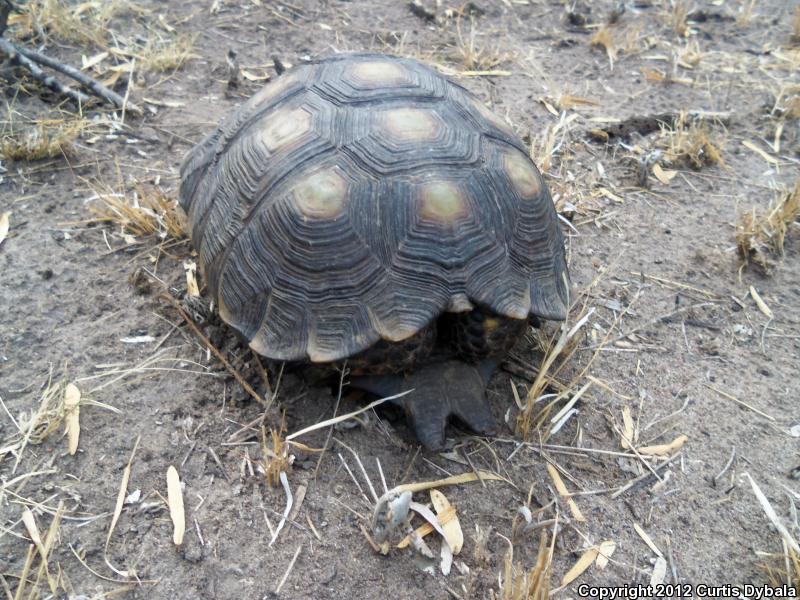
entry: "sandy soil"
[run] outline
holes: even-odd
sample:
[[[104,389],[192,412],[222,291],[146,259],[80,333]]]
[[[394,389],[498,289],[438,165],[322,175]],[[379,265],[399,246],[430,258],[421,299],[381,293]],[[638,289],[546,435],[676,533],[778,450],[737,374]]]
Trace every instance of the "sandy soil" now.
[[[0,480],[0,572],[7,597],[14,598],[31,544],[21,515],[29,507],[44,538],[60,504],[64,508],[47,564],[57,588],[51,592],[32,552],[24,597],[169,598],[502,598],[498,580],[511,539],[518,572],[533,566],[541,528],[522,533],[514,518],[526,503],[540,520],[560,518],[550,577],[553,589],[585,550],[610,539],[617,547],[605,570],[594,565],[556,596],[576,597],[578,584],[614,585],[650,582],[656,554],[633,528],[638,525],[668,560],[665,581],[715,585],[767,582],[761,552],[782,553],[781,537],[770,525],[745,473],[751,474],[791,531],[791,502],[798,500],[799,441],[789,430],[800,423],[797,371],[800,337],[800,269],[796,228],[788,234],[785,257],[770,277],[751,267],[739,271],[734,228],[743,212],[765,210],[798,176],[798,122],[780,114],[797,79],[800,56],[791,41],[793,7],[782,1],[688,3],[632,2],[610,31],[612,51],[590,45],[616,3],[596,2],[567,16],[564,2],[500,0],[472,2],[473,17],[447,17],[462,5],[444,0],[431,21],[403,1],[230,1],[138,4],[145,10],[118,14],[107,25],[116,34],[95,45],[48,35],[45,50],[74,65],[110,47],[196,34],[191,56],[179,70],[134,69],[129,98],[148,109],[143,117],[127,114],[123,126],[112,127],[108,108],[87,109],[89,124],[66,155],[38,160],[3,160],[0,212],[10,211],[10,232],[0,247]],[[269,541],[287,502],[284,490],[267,486],[257,429],[242,444],[229,444],[232,435],[263,412],[158,292],[159,283],[134,274],[145,268],[180,294],[186,286],[182,262],[192,258],[188,242],[134,234],[117,223],[89,223],[110,188],[132,203],[136,186],[177,194],[177,167],[186,151],[273,74],[272,56],[290,64],[336,51],[368,49],[413,56],[440,65],[502,115],[531,146],[564,214],[572,219],[568,247],[576,304],[572,320],[593,307],[576,351],[557,376],[576,391],[591,382],[567,425],[541,445],[538,430],[527,445],[509,426],[499,438],[481,441],[452,429],[454,453],[418,452],[404,422],[388,411],[332,433],[336,440],[322,457],[295,449],[288,481],[296,501],[301,488],[306,496],[272,545]],[[379,463],[389,486],[486,468],[508,479],[443,488],[459,515],[466,542],[450,576],[425,573],[409,549],[377,555],[362,533],[374,504],[349,447],[357,454],[376,487],[380,487]],[[707,133],[725,162],[697,167],[668,163],[667,132],[636,133],[648,116],[704,110]],[[31,119],[64,119],[70,108],[6,67],[4,138],[29,126]],[[552,324],[517,349],[489,388],[498,419],[514,406],[512,384],[524,395],[542,359],[541,343],[558,330]],[[335,397],[287,373],[276,397],[289,433],[332,416]],[[20,441],[49,386],[60,402],[60,382],[74,382],[83,394],[79,451],[69,456],[58,409],[42,418],[28,444]],[[188,532],[176,549],[165,499],[167,466],[177,466],[184,487]],[[205,323],[202,328],[262,394],[264,387],[252,358],[224,329]],[[670,458],[637,458],[621,446],[624,407],[630,407],[640,448],[689,438]],[[120,483],[137,439],[125,504],[110,541],[106,542]],[[585,521],[581,521],[554,489],[547,461],[557,466]],[[646,189],[636,172],[647,155],[676,176],[665,184],[648,171]],[[103,79],[132,57],[113,53],[88,70]],[[228,90],[226,54],[232,48],[244,73],[238,88]],[[325,445],[327,429],[301,438],[310,447]],[[775,316],[769,320],[748,292],[752,285]],[[691,10],[689,20],[670,22],[682,5]],[[24,22],[16,22],[6,36],[24,35]],[[125,94],[129,78],[123,73],[115,88]],[[274,427],[278,413],[273,407],[264,422]],[[361,405],[345,397],[341,412]],[[40,437],[48,422],[59,429]],[[638,484],[614,494],[639,476]]]

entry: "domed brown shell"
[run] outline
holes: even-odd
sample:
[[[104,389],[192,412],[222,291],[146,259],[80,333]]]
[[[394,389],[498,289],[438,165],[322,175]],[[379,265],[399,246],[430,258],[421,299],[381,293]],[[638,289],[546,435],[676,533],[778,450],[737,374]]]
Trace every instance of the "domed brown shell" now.
[[[501,315],[522,320],[531,315],[563,321],[568,309],[568,279],[562,236],[550,195],[538,171],[508,127],[468,91],[414,60],[375,54],[349,54],[303,64],[281,75],[225,119],[215,132],[190,152],[181,168],[180,204],[187,213],[193,241],[222,318],[247,339],[254,350],[273,359],[324,362],[346,358],[369,348],[379,340],[400,341],[414,335],[446,311],[463,312],[479,305]]]

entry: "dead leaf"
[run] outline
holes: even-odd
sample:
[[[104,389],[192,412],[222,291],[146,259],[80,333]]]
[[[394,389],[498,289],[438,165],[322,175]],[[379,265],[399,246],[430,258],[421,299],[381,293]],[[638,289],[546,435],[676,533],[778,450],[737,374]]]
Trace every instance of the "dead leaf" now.
[[[778,159],[773,156],[769,154],[765,151],[752,142],[746,140],[742,142],[744,146],[756,153],[760,156],[766,161],[772,164],[779,164]]]
[[[658,557],[663,557],[663,553],[658,548],[650,537],[638,524],[634,523],[633,527],[636,532],[648,546]]]
[[[137,438],[127,464],[124,470],[111,522],[105,544],[106,550],[112,535],[122,510],[126,495],[133,459],[139,444],[140,439],[138,436]]]
[[[144,97],[143,100],[146,103],[151,105],[156,106],[171,108],[180,108],[186,106],[186,103],[180,101],[162,100]]]
[[[264,81],[270,79],[270,75],[266,74],[258,75],[250,72],[242,68],[241,74],[244,78],[250,81]]]
[[[33,514],[27,507],[23,509],[22,516],[22,520],[31,539],[41,556],[43,561],[47,562],[47,556],[44,548],[42,544],[41,536]]]
[[[598,555],[598,547],[593,547],[583,554],[568,572],[563,577],[560,584],[562,587],[569,584],[587,570],[596,559]]]
[[[170,514],[174,529],[173,540],[175,545],[182,545],[185,532],[185,517],[183,499],[179,475],[174,466],[170,465],[167,471],[168,501]]]
[[[586,522],[586,520],[576,503],[570,496],[570,494],[560,475],[556,469],[552,464],[548,463],[546,466],[549,473],[554,483],[556,489],[559,494],[566,499],[567,504],[576,521],[582,522]]]
[[[658,557],[654,565],[650,581],[650,586],[654,586],[659,585],[664,581],[666,574],[667,564],[666,560],[662,557]]]
[[[642,447],[637,449],[638,453],[644,455],[669,456],[682,447],[688,439],[688,436],[684,435],[680,435],[671,442],[667,444],[648,446]]]
[[[437,515],[439,522],[443,529],[449,523],[456,517],[455,507],[450,506],[447,510]],[[421,538],[423,538],[434,531],[434,527],[430,523],[425,522],[414,530],[414,534]],[[400,549],[407,547],[412,541],[412,534],[409,534],[399,542],[396,547]]]
[[[71,383],[66,386],[64,397],[64,404],[66,413],[65,418],[66,431],[68,438],[68,450],[70,455],[74,455],[78,449],[80,433],[80,417],[79,419],[81,393],[77,386]]]
[[[774,314],[758,293],[754,287],[755,286],[751,286],[749,291],[759,309],[767,318],[772,319],[774,318]]]
[[[624,203],[624,199],[618,195],[605,188],[601,188],[597,191],[603,196],[615,202],[620,203]]]
[[[630,407],[626,405],[623,408],[622,413],[624,429],[623,430],[623,436],[621,442],[622,449],[630,449],[634,441],[634,423],[633,421]]]
[[[604,569],[607,565],[616,548],[616,542],[609,540],[603,542],[599,545],[596,563],[597,568],[601,570]]]
[[[82,65],[81,70],[87,70],[97,65],[104,60],[109,56],[109,52],[105,51],[97,54],[88,59],[84,56],[82,56]]]
[[[654,176],[658,179],[661,183],[666,185],[670,183],[675,176],[677,176],[678,171],[674,170],[666,170],[661,167],[658,163],[655,163],[652,168]]]
[[[0,245],[6,239],[10,226],[10,220],[11,212],[7,211],[0,215]]]
[[[430,491],[431,501],[438,518],[440,519],[440,524],[442,516],[449,509],[453,509],[454,513],[452,518],[446,524],[442,523],[442,528],[444,532],[446,540],[452,549],[454,555],[458,555],[462,548],[464,539],[460,523],[454,509],[450,504],[448,500],[443,493],[434,489]]]
[[[551,105],[548,101],[544,99],[540,99],[540,101],[544,106],[548,112],[557,117],[559,117],[559,113],[557,109]]]
[[[440,487],[480,481],[487,481],[492,480],[509,482],[505,478],[490,472],[482,470],[475,472],[471,472],[453,476],[433,481],[402,484],[394,489],[401,491],[411,491],[412,493]]]
[[[187,294],[191,297],[199,297],[200,293],[196,278],[196,264],[192,261],[185,261],[183,265],[186,272],[187,288]]]

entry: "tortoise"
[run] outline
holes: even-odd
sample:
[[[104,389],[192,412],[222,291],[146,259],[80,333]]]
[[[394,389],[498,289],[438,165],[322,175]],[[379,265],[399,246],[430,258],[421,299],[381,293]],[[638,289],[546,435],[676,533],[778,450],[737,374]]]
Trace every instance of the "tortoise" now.
[[[239,333],[255,352],[270,359],[306,365],[347,363],[351,386],[384,396],[414,390],[395,401],[403,407],[419,441],[429,449],[443,446],[448,418],[453,415],[480,435],[494,432],[495,423],[484,393],[490,377],[509,348],[539,319],[565,320],[569,304],[569,279],[562,234],[548,189],[524,147],[507,124],[467,90],[416,60],[379,54],[341,54],[301,64],[278,76],[222,121],[218,128],[189,152],[181,167],[180,200],[207,284],[222,320]]]

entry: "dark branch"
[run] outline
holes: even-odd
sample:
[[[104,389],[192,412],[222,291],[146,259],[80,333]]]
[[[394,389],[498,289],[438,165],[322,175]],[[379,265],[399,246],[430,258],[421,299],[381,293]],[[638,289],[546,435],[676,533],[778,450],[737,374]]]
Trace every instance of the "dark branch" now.
[[[74,100],[80,105],[86,104],[91,97],[62,83],[53,76],[47,74],[33,61],[28,58],[18,50],[18,47],[7,39],[0,37],[0,50],[7,54],[11,63],[19,65],[29,71],[32,76],[46,87],[57,93],[68,97]]]
[[[95,95],[120,108],[126,107],[125,109],[141,115],[142,111],[140,107],[129,101],[126,102],[125,98],[79,70],[69,65],[64,64],[52,58],[38,52],[23,47],[8,41],[17,52],[33,62],[49,67],[75,80],[88,89]]]

